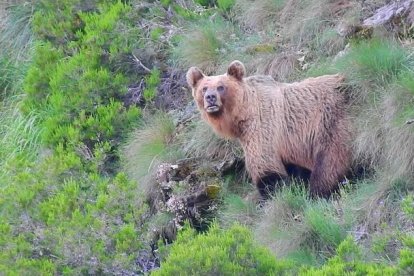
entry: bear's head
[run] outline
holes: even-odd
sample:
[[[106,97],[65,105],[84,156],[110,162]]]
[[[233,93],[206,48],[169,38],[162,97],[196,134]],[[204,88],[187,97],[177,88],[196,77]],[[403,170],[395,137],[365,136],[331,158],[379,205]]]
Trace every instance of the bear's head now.
[[[233,61],[229,66],[226,74],[214,76],[206,76],[198,67],[191,67],[188,71],[186,76],[188,84],[192,89],[192,94],[203,117],[213,128],[220,135],[228,138],[237,137],[238,133],[235,117],[240,114],[239,110],[243,108],[244,90],[244,84],[245,66],[239,61]]]

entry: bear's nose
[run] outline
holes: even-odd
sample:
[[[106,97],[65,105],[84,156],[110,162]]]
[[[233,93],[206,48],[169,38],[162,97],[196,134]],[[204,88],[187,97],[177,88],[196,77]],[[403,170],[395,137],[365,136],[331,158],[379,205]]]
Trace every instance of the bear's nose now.
[[[215,94],[211,93],[206,93],[205,98],[206,101],[211,105],[215,104],[217,99],[217,96]]]

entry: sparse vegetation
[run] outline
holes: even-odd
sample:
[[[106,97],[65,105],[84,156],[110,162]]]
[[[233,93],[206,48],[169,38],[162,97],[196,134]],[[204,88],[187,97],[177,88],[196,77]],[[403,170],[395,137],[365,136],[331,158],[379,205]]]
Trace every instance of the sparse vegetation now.
[[[413,136],[414,66],[411,24],[403,18],[384,27],[376,28],[366,36],[346,36],[337,32],[338,27],[358,24],[387,2],[382,0],[359,2],[328,1],[238,0],[196,1],[43,0],[39,1],[10,1],[0,4],[0,180],[0,275],[18,275],[139,274],[151,271],[155,274],[225,274],[335,275],[339,274],[410,275],[414,273],[414,207],[413,202],[414,143]],[[232,59],[240,59],[245,63],[249,74],[269,74],[279,81],[292,81],[328,73],[345,74],[355,137],[353,143],[356,167],[362,167],[364,172],[346,181],[340,197],[327,200],[309,198],[304,184],[295,180],[278,190],[272,199],[258,205],[256,190],[244,173],[242,151],[237,142],[220,139],[199,118],[194,106],[178,100],[174,111],[159,102],[185,99],[185,70],[190,66],[198,66],[207,74],[221,74]]]

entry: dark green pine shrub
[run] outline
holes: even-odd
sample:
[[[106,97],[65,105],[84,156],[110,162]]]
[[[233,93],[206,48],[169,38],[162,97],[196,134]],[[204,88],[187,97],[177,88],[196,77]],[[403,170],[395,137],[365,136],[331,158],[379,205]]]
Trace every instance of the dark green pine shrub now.
[[[399,275],[397,267],[383,264],[372,263],[364,261],[361,250],[356,244],[351,236],[350,236],[338,246],[336,255],[328,260],[326,264],[320,268],[312,267],[303,267],[299,274],[300,275]]]
[[[219,9],[225,12],[230,10],[234,5],[236,1],[237,0],[217,0],[217,5]]]
[[[57,145],[61,143],[66,147],[74,148],[80,145],[85,145],[92,150],[95,144],[105,141],[111,141],[114,146],[121,133],[131,125],[139,117],[140,111],[135,107],[125,108],[122,102],[129,81],[127,76],[112,70],[110,60],[120,54],[132,50],[131,33],[116,31],[126,13],[130,11],[130,7],[120,2],[113,4],[103,4],[99,6],[99,11],[91,13],[78,13],[68,12],[78,1],[65,1],[61,9],[49,16],[44,16],[41,9],[35,16],[34,25],[38,35],[47,39],[46,43],[40,41],[36,48],[33,64],[27,75],[24,87],[28,95],[23,107],[25,111],[40,110],[42,124],[44,128],[42,137],[45,144]],[[66,13],[72,15],[71,20],[81,20],[82,29],[71,29],[60,21],[65,31],[55,30],[60,26],[48,27],[50,16],[56,20],[66,20]],[[65,36],[65,44],[60,44],[50,37],[59,38]],[[44,6],[54,5],[54,1],[42,1]],[[72,31],[71,35],[64,35],[68,30]]]
[[[137,272],[139,268],[135,260],[139,250],[143,247],[141,236],[143,223],[140,218],[147,210],[135,181],[130,181],[121,173],[116,173],[117,148],[123,137],[140,117],[140,110],[136,107],[125,108],[123,98],[131,81],[129,76],[115,69],[113,65],[119,57],[131,51],[137,38],[138,27],[132,26],[128,14],[132,8],[120,1],[41,0],[38,4],[33,21],[33,29],[38,40],[33,50],[34,55],[23,85],[25,96],[20,105],[26,117],[35,115],[36,129],[39,129],[43,152],[36,156],[36,161],[18,160],[8,166],[7,178],[0,179],[2,190],[0,198],[0,274],[11,275],[49,275],[112,274],[116,271]],[[20,125],[18,129],[27,129],[31,126]],[[9,83],[0,82],[3,87]]]
[[[155,98],[157,90],[157,86],[159,85],[160,81],[160,72],[159,70],[155,68],[156,69],[152,69],[150,73],[145,79],[146,87],[143,93],[143,95],[146,102],[151,101]]]
[[[243,226],[236,224],[226,230],[220,229],[217,224],[213,224],[208,232],[204,234],[196,234],[194,230],[189,227],[180,232],[177,239],[168,251],[165,261],[161,263],[161,268],[153,272],[154,275],[349,275],[399,275],[412,272],[412,265],[414,261],[413,238],[407,234],[403,239],[404,247],[400,253],[400,258],[395,265],[367,261],[363,255],[361,248],[354,242],[352,235],[348,237],[338,245],[335,255],[328,259],[324,265],[320,267],[310,265],[303,262],[299,263],[283,259],[275,259],[270,251],[258,245],[253,241],[250,230]],[[162,247],[161,252],[167,249]]]
[[[217,224],[212,224],[210,230],[204,234],[196,234],[195,230],[188,228],[181,232],[177,239],[171,247],[169,254],[165,262],[161,264],[161,268],[153,273],[155,275],[281,275],[294,272],[294,268],[291,262],[278,260],[273,257],[268,250],[258,245],[253,241],[250,230],[240,225],[234,225],[227,230],[221,230]]]

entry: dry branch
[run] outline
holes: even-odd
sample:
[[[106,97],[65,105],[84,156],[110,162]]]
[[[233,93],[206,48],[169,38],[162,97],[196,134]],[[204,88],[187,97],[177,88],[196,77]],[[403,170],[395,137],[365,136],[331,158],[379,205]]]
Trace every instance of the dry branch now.
[[[414,119],[409,119],[411,120],[407,120],[405,124],[408,124],[406,125],[414,123]]]
[[[137,64],[147,72],[149,73],[152,71],[147,67],[133,54],[132,55],[134,58]]]

